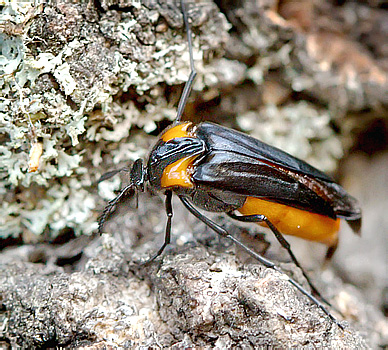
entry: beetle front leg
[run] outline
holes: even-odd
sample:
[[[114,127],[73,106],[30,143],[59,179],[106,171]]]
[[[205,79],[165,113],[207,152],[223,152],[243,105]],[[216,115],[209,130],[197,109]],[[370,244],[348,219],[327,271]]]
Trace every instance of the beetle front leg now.
[[[158,256],[160,256],[166,247],[166,246],[170,244],[171,240],[171,227],[173,214],[172,203],[172,191],[167,189],[166,193],[165,206],[167,216],[167,220],[165,232],[165,237],[164,242],[162,246],[155,255],[142,264],[142,265],[146,265],[150,263],[155,260]]]
[[[344,328],[330,312],[326,308],[322,303],[292,278],[290,277],[271,261],[263,257],[248,247],[231,235],[222,227],[214,222],[210,219],[205,216],[194,207],[186,197],[178,196],[186,208],[195,216],[213,230],[220,235],[229,239],[237,245],[244,249],[245,251],[265,266],[271,268],[280,273],[295,287],[303,294],[322,310],[337,326],[343,330]]]

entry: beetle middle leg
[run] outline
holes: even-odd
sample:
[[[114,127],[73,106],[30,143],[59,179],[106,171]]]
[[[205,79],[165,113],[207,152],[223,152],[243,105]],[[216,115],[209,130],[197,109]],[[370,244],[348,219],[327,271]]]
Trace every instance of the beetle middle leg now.
[[[222,227],[214,222],[210,219],[205,216],[192,205],[188,199],[183,196],[178,196],[186,208],[195,216],[213,230],[220,235],[224,237],[229,239],[237,245],[244,249],[249,254],[268,268],[271,268],[280,273],[295,287],[304,295],[309,299],[323,311],[337,326],[343,330],[344,328],[330,312],[326,308],[322,302],[316,298],[291,277],[289,276],[271,261],[265,258],[248,247],[231,235]]]
[[[317,296],[328,305],[331,306],[331,304],[325,299],[314,285],[302,267],[293,253],[290,245],[288,241],[284,237],[265,215],[236,215],[232,212],[229,212],[228,215],[232,218],[238,221],[243,222],[253,222],[257,223],[264,222],[271,230],[282,247],[286,249],[291,258],[294,263],[301,271],[303,275],[306,279],[313,292]]]

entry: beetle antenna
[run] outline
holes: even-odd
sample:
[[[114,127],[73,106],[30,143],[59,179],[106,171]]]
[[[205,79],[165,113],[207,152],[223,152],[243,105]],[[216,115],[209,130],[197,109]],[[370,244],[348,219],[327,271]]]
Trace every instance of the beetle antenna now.
[[[101,215],[98,219],[98,232],[101,236],[102,232],[104,223],[105,223],[113,210],[120,201],[131,194],[132,195],[135,190],[134,189],[134,185],[131,180],[131,183],[124,188],[114,199],[110,200],[104,209]]]
[[[190,93],[192,89],[193,83],[197,74],[194,64],[192,44],[192,36],[190,28],[188,21],[186,9],[185,5],[184,0],[180,0],[181,7],[185,28],[186,26],[186,32],[188,43],[189,52],[190,58],[190,67],[191,71],[188,79],[185,85],[178,105],[177,114],[174,124],[176,124],[180,122],[182,115],[187,103]]]
[[[107,220],[109,216],[119,202],[125,198],[131,196],[135,193],[137,197],[138,191],[144,191],[144,183],[146,176],[146,172],[143,166],[143,163],[141,159],[137,159],[133,164],[131,169],[129,170],[130,174],[130,183],[125,187],[120,192],[115,198],[109,201],[107,206],[104,209],[101,215],[98,219],[98,233],[101,234],[104,224]],[[128,172],[128,168],[124,168],[114,171],[103,175],[103,177],[106,176],[104,179],[108,178],[123,170]],[[137,198],[136,199],[136,208],[137,206]],[[112,175],[107,177],[107,174]],[[109,174],[113,172],[113,175]]]
[[[98,180],[97,183],[98,185],[101,181],[102,182],[111,178],[117,174],[121,172],[128,172],[131,170],[127,167],[125,167],[115,170],[104,173]]]

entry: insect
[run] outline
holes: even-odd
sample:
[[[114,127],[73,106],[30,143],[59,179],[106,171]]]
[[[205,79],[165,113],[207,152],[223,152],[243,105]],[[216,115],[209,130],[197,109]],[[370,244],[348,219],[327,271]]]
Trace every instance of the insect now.
[[[29,154],[28,171],[29,172],[35,172],[38,170],[41,156],[43,152],[43,143],[41,142],[36,142],[34,143],[33,143]]]
[[[313,291],[320,295],[300,266],[283,234],[296,236],[309,240],[323,243],[328,246],[327,258],[331,257],[337,247],[340,218],[347,220],[355,231],[359,231],[361,223],[361,211],[356,200],[348,194],[328,176],[304,162],[280,150],[242,133],[213,123],[205,122],[195,125],[190,122],[181,122],[181,118],[196,75],[193,58],[191,33],[184,4],[181,0],[182,13],[186,29],[190,58],[191,72],[178,105],[177,116],[172,126],[166,129],[160,136],[149,156],[146,165],[140,160],[135,161],[130,171],[130,182],[116,197],[108,203],[99,219],[99,230],[101,234],[104,223],[119,201],[139,191],[143,191],[146,183],[152,188],[165,194],[165,207],[167,215],[164,244],[148,262],[159,256],[170,242],[173,212],[172,207],[172,197],[173,193],[179,197],[183,204],[190,212],[214,231],[234,242],[267,267],[280,272],[300,291],[324,311],[329,318],[342,328],[341,325],[319,300],[283,272],[275,264],[253,251],[231,235],[222,227],[200,212],[198,208],[213,212],[224,212],[237,221],[255,222],[270,228],[296,265],[301,268]]]

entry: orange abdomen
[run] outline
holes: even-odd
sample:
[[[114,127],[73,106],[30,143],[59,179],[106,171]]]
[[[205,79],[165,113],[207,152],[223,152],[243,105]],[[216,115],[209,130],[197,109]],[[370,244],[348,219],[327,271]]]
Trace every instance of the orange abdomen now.
[[[282,234],[296,236],[308,240],[320,242],[330,246],[335,245],[337,241],[340,219],[335,220],[323,215],[313,213],[285,205],[253,197],[248,197],[242,207],[237,210],[244,215],[265,215]],[[259,224],[263,226],[268,226],[264,223]]]

